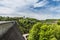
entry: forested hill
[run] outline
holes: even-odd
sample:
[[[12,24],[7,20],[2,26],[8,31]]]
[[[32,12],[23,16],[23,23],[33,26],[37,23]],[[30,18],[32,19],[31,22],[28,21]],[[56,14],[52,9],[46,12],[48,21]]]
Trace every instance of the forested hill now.
[[[33,26],[35,24],[38,22],[43,23],[49,23],[49,24],[53,23],[57,23],[57,21],[59,25],[60,23],[60,19],[51,19],[43,20],[39,20],[32,18],[30,18],[26,17],[28,18],[22,17],[4,17],[0,16],[0,21],[16,21],[20,30],[22,33],[22,34],[29,33],[29,31]]]

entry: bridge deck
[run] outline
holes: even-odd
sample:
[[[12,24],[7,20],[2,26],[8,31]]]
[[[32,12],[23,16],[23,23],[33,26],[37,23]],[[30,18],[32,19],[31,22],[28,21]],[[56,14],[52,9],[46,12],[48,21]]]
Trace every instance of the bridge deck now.
[[[24,39],[19,30],[17,26],[17,23],[15,22],[8,21],[4,22],[6,21],[2,22],[1,20],[0,25],[0,40],[24,40]]]

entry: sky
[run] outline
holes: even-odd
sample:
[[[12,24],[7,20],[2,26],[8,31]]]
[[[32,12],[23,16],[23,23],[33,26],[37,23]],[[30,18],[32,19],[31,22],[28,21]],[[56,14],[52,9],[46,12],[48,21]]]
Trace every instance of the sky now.
[[[0,16],[4,16],[17,17],[22,17],[20,16],[24,17],[23,16],[27,17],[34,18],[41,20],[48,19],[60,19],[60,0],[0,0]]]

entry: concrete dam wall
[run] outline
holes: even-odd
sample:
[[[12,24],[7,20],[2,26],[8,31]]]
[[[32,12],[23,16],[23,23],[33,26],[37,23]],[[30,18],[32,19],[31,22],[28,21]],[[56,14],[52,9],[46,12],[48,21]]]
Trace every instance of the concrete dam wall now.
[[[25,40],[19,30],[17,26],[17,23],[15,22],[4,22],[0,23],[0,40]]]

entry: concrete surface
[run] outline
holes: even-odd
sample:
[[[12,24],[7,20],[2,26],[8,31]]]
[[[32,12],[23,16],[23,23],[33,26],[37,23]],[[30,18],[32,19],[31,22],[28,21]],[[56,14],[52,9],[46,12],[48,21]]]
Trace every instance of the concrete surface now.
[[[22,35],[17,26],[17,23],[16,22],[6,21],[7,22],[3,21],[5,22],[0,22],[0,40],[25,40]]]

